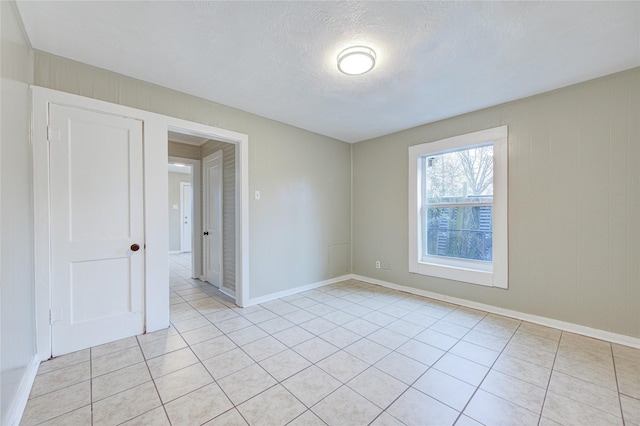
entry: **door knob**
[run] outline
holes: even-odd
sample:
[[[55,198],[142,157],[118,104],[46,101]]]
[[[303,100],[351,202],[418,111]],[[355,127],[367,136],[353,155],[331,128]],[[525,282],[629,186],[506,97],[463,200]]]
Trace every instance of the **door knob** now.
[[[207,235],[209,235],[209,233],[210,232],[206,231],[202,234],[206,236]]]
[[[135,252],[136,250],[137,252],[140,248],[140,246],[139,245],[134,243],[130,247],[131,250]]]

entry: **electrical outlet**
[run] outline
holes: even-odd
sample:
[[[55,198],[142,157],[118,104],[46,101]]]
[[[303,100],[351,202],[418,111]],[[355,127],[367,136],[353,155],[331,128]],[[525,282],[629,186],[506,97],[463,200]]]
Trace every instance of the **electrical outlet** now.
[[[380,269],[381,267],[381,263],[380,261],[376,261],[375,264],[376,269]]]

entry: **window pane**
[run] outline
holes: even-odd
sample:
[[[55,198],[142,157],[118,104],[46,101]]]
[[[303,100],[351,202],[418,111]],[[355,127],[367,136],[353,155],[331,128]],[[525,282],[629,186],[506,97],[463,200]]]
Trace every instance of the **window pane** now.
[[[423,219],[423,228],[426,234],[422,237],[425,244],[423,252],[428,255],[492,262],[492,209],[491,204],[493,200],[493,144],[451,152],[424,157],[424,211],[427,215]]]
[[[482,202],[474,198],[481,198],[493,195],[493,145],[487,145],[458,151],[424,157],[424,176],[425,200],[427,204]]]
[[[444,207],[430,207],[426,209],[426,225],[424,229],[427,235],[423,239],[426,243],[424,253],[431,256],[441,256],[482,261],[492,261],[492,206],[483,205],[482,206]]]

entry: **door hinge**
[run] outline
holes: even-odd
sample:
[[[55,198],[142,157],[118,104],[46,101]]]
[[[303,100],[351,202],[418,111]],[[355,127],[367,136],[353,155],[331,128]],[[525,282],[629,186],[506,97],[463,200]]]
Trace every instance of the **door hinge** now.
[[[53,126],[47,126],[47,140],[50,142],[60,141],[61,139],[61,134],[60,129],[52,127]]]

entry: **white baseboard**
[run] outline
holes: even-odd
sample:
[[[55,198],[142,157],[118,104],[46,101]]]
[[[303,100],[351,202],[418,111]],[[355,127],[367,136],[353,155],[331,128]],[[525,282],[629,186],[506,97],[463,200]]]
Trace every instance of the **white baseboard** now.
[[[245,305],[245,307],[267,302],[273,300],[296,294],[302,292],[314,289],[339,282],[347,280],[353,277],[350,275],[345,275],[343,276],[337,277],[322,281],[278,292],[254,298],[250,298]]]
[[[524,313],[468,300],[444,295],[407,286],[392,283],[372,278],[352,274],[348,278],[354,279],[409,293],[480,310],[542,325],[606,341],[636,348],[640,348],[640,339],[615,333],[558,320],[531,314]]]
[[[17,393],[13,401],[8,410],[6,419],[9,426],[18,426],[20,423],[26,407],[28,400],[40,363],[38,355],[34,355],[31,359],[28,365],[24,375],[19,385]]]

